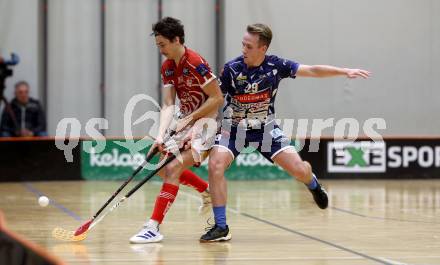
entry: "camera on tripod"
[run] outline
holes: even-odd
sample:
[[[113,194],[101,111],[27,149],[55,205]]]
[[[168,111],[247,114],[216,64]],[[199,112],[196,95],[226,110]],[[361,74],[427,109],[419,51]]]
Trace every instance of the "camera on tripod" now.
[[[4,83],[5,79],[13,75],[13,71],[10,66],[14,66],[18,64],[19,62],[19,58],[17,54],[13,53],[12,52],[10,60],[0,60],[0,88],[3,88],[4,90],[5,85]]]

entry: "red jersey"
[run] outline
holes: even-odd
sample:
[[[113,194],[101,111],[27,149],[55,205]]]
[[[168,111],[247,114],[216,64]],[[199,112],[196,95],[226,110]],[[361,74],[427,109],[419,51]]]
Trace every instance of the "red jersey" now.
[[[174,61],[175,60],[167,59],[162,65],[161,73],[164,86],[166,87],[172,85],[176,90],[177,96],[180,101],[180,112],[185,116],[191,113],[200,107],[206,100],[208,96],[204,93],[203,88],[216,77],[212,72],[206,60],[193,50],[185,47],[185,52],[177,66]]]

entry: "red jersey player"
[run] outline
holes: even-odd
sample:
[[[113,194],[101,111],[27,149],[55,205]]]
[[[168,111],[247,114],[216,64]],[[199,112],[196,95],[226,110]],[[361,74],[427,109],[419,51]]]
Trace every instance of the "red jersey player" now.
[[[180,153],[180,161],[175,159],[158,174],[165,180],[160,193],[157,198],[154,210],[150,219],[139,232],[130,238],[130,243],[150,243],[162,241],[163,237],[159,232],[159,225],[176,197],[180,183],[195,187],[199,192],[207,189],[207,183],[195,175],[182,180],[181,173],[188,173],[187,167],[200,163],[207,155],[214,141],[216,131],[215,119],[219,109],[223,103],[223,96],[217,81],[208,64],[199,54],[184,46],[184,28],[180,21],[174,18],[166,17],[153,25],[153,33],[160,51],[167,59],[163,64],[161,72],[164,85],[163,92],[163,98],[158,137],[156,139],[155,146],[164,146],[164,138],[169,128],[175,112],[174,108],[176,95],[180,102],[180,116],[176,124],[176,133],[172,138],[179,141],[190,139],[190,148]],[[208,120],[208,123],[201,123],[209,126],[209,120],[215,124],[206,130],[205,126],[197,126],[201,120]],[[208,198],[209,193],[205,193]]]

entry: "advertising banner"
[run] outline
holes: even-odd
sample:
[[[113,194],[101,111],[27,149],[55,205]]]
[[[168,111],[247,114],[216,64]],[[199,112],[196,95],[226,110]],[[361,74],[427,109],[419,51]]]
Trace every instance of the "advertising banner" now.
[[[96,146],[96,141],[83,141],[81,151],[81,170],[83,179],[96,180],[118,180],[128,178],[133,171],[143,162],[152,142],[148,140],[145,144],[137,142],[137,144],[146,146],[145,148],[133,154],[120,141],[114,140],[106,140],[105,147],[101,152],[97,152],[95,147],[88,148],[85,146]],[[259,153],[250,149],[245,149],[235,160],[226,173],[226,177],[231,180],[260,179],[274,179],[289,178],[288,174],[267,160]],[[190,168],[202,178],[207,179],[208,171],[207,172],[208,161],[207,160],[198,168]],[[138,174],[137,179],[140,179],[148,173],[148,170],[144,170]],[[157,159],[152,162],[156,163]]]
[[[330,178],[346,178],[350,177],[373,178],[436,178],[440,177],[440,141],[427,139],[387,139],[383,141],[361,140],[355,142],[339,141],[324,141],[321,146],[321,150],[326,152],[326,164],[323,173]],[[320,164],[319,161],[314,161]]]
[[[317,143],[306,140],[303,147],[299,152],[302,158],[310,162],[316,175],[320,178],[370,178],[379,179],[402,178],[440,178],[440,141],[429,139],[388,139],[381,141],[365,140],[347,141],[323,139]],[[81,170],[83,179],[125,179],[144,161],[146,153],[152,142],[146,143],[146,148],[132,155],[125,146],[116,140],[107,140],[104,150],[99,153],[84,148],[85,140],[81,149]],[[264,158],[261,154],[248,148],[243,151],[234,161],[225,174],[228,180],[245,180],[282,179],[291,178],[288,174]],[[208,170],[207,160],[198,168],[192,168],[193,171],[203,178],[207,180]],[[148,171],[144,170],[137,179],[146,175]],[[312,146],[318,147],[313,150]]]

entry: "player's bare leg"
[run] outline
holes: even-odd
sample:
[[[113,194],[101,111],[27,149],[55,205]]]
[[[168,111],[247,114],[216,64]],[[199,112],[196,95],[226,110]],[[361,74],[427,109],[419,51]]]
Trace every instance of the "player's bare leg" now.
[[[211,187],[211,192],[212,202],[213,206],[219,206],[226,205],[227,199],[227,184],[224,175],[225,172],[232,162],[233,158],[231,154],[225,149],[221,147],[216,146],[211,150],[210,155],[208,169],[209,182]]]
[[[211,242],[226,241],[231,239],[231,235],[228,227],[226,223],[226,213],[227,191],[227,184],[224,175],[226,170],[232,162],[234,158],[225,148],[214,146],[210,153],[210,156],[208,170],[210,189],[215,220],[215,225],[205,234],[200,238],[200,242]]]
[[[317,180],[316,176],[313,174],[311,165],[307,162],[302,160],[296,151],[292,148],[289,148],[282,151],[276,155],[271,159],[280,166],[293,177],[307,186],[311,192],[315,201],[319,208],[324,209],[328,207],[328,197],[326,192]]]

